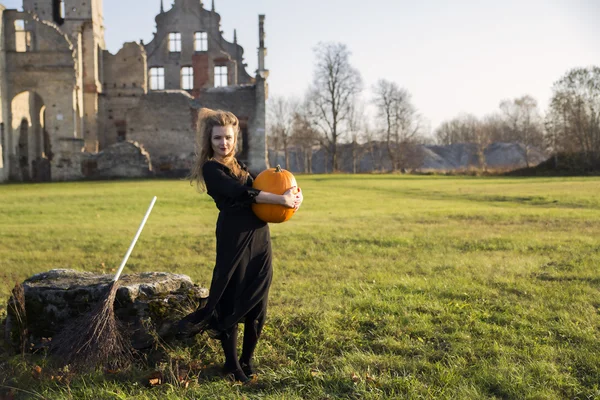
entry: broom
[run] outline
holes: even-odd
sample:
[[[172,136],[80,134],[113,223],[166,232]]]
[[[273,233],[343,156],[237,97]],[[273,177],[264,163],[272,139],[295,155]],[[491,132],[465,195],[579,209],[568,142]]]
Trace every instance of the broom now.
[[[109,285],[107,293],[101,301],[88,313],[78,318],[64,328],[52,341],[51,348],[62,365],[69,365],[71,369],[83,371],[92,369],[101,366],[108,366],[112,369],[124,368],[128,366],[132,360],[133,355],[129,339],[120,323],[115,317],[114,308],[114,302],[119,285],[118,280],[158,197],[154,196],[133,240],[130,245],[112,281]]]

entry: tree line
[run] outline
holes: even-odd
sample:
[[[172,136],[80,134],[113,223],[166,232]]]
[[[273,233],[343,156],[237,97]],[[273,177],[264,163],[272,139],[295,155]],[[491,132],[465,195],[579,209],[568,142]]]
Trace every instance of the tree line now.
[[[462,114],[441,123],[430,135],[424,119],[413,103],[410,92],[393,81],[381,79],[373,86],[371,104],[376,109],[376,121],[367,119],[366,106],[361,100],[364,84],[360,73],[350,62],[350,51],[343,43],[319,43],[315,48],[315,61],[313,79],[304,98],[273,96],[268,101],[268,132],[269,148],[275,160],[283,156],[285,168],[289,170],[291,149],[306,172],[312,172],[312,157],[315,149],[323,149],[327,154],[333,171],[339,170],[339,144],[351,147],[353,170],[357,172],[357,162],[364,153],[373,150],[375,146],[385,149],[393,171],[418,167],[419,161],[418,149],[421,144],[450,145],[460,143],[470,143],[476,146],[480,167],[485,168],[484,149],[493,142],[521,143],[526,164],[530,166],[529,152],[533,149],[544,150],[550,153],[577,153],[590,163],[600,162],[600,68],[593,66],[586,68],[573,68],[553,84],[549,108],[545,115],[540,110],[537,100],[528,95],[502,100],[497,111],[482,118],[469,114]]]

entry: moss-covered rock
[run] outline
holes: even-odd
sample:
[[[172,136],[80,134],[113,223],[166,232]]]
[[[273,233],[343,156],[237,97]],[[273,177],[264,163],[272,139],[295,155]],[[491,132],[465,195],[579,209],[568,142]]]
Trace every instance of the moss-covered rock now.
[[[168,342],[172,337],[174,323],[184,315],[192,311],[208,297],[208,290],[194,285],[189,276],[160,272],[147,272],[137,274],[125,275],[121,277],[114,306],[116,317],[132,332],[132,346],[137,349],[151,347],[157,335]],[[63,328],[66,323],[91,310],[107,293],[112,280],[112,276],[62,269],[57,269],[35,275],[23,282],[28,338],[32,348],[38,348],[47,344],[46,338],[51,338]],[[18,350],[21,334],[15,323],[14,307],[8,307],[5,335]],[[16,300],[10,297],[9,306]]]

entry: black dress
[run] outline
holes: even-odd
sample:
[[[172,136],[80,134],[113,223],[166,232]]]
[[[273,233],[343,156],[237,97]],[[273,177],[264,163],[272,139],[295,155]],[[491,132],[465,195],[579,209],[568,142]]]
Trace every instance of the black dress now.
[[[263,326],[266,315],[268,293],[272,278],[272,259],[270,235],[268,224],[259,219],[252,211],[251,206],[260,191],[252,188],[253,177],[249,175],[244,185],[234,176],[228,167],[216,161],[211,160],[205,163],[202,170],[208,194],[213,198],[219,211],[216,227],[216,261],[209,293],[208,301],[202,311],[202,320],[206,321],[211,336],[223,338],[237,332],[237,324],[243,321],[258,339]]]

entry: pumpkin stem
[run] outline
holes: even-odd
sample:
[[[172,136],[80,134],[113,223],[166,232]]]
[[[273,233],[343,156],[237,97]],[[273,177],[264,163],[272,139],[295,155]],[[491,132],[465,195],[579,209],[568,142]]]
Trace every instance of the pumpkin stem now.
[[[280,173],[281,172],[282,172],[281,166],[279,165],[277,165],[276,168],[276,172]]]

